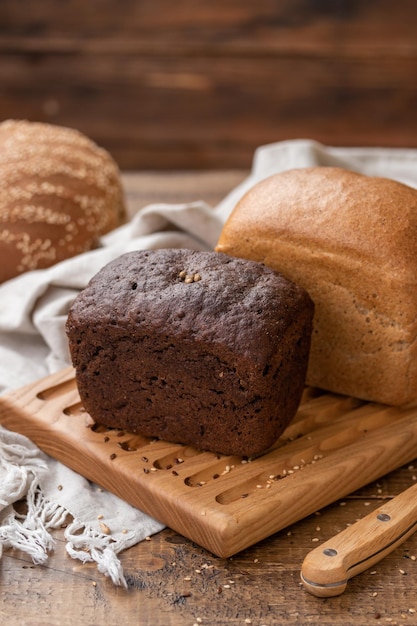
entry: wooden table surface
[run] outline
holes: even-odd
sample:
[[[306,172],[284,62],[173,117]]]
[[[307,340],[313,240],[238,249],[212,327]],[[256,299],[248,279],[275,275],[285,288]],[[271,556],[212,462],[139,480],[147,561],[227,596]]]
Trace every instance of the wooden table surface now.
[[[356,0],[209,0],[183,0],[174,3],[166,0],[124,0],[109,0],[99,2],[38,0],[26,3],[4,0],[0,1],[0,119],[11,117],[43,121],[77,128],[109,150],[123,169],[201,169],[249,167],[254,148],[268,142],[303,137],[338,146],[377,145],[417,148],[417,40],[415,32],[417,4],[414,0],[382,0],[363,2]]]
[[[405,625],[417,623],[417,536],[413,536],[382,561],[350,581],[343,595],[327,599],[319,599],[309,594],[300,583],[300,568],[306,554],[318,545],[414,483],[417,478],[417,458],[415,463],[399,469],[357,492],[230,558],[219,558],[168,528],[120,555],[129,589],[117,588],[91,564],[83,565],[66,555],[63,530],[55,531],[56,550],[45,566],[35,566],[24,553],[6,550],[0,562],[0,624],[33,626],[48,625],[94,625],[193,626],[248,625],[257,626],[318,624],[323,625]],[[244,171],[189,173],[129,173],[124,177],[130,210],[134,212],[149,203],[158,201],[177,202],[202,199],[213,205],[246,176]]]

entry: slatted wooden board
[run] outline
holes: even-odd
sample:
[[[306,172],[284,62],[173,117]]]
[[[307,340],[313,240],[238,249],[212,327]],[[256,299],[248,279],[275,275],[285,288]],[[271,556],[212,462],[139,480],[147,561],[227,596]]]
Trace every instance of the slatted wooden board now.
[[[222,456],[185,446],[97,426],[81,405],[72,369],[68,368],[0,398],[0,421],[4,426],[27,436],[48,454],[219,556],[228,557],[286,527],[417,457],[417,408],[399,409],[368,403],[307,388],[296,417],[270,451],[255,459]]]

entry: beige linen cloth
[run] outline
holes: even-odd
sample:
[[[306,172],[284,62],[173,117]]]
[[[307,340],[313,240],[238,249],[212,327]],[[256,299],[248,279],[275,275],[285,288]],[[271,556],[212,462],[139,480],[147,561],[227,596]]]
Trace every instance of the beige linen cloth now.
[[[131,250],[169,247],[199,249],[212,249],[216,243],[223,224],[238,199],[256,182],[276,172],[297,167],[334,165],[372,175],[387,176],[417,187],[417,150],[366,148],[332,148],[307,140],[291,140],[261,147],[255,152],[252,171],[245,181],[231,192],[217,207],[212,208],[199,201],[184,205],[149,205],[139,212],[130,223],[103,237],[100,248],[56,265],[46,270],[27,273],[0,286],[0,394],[68,366],[69,358],[64,327],[68,309],[75,295],[103,265],[123,253]],[[43,453],[30,440],[0,427],[0,548],[15,547],[27,552],[36,564],[43,564],[53,553],[54,542],[51,530],[67,523],[65,534],[67,550],[71,557],[96,563],[99,570],[117,585],[127,586],[118,555],[120,551],[161,530],[163,525],[88,481]],[[14,503],[24,498],[27,502],[27,513],[21,514],[15,510]],[[104,534],[100,528],[99,515],[111,531],[111,535]]]

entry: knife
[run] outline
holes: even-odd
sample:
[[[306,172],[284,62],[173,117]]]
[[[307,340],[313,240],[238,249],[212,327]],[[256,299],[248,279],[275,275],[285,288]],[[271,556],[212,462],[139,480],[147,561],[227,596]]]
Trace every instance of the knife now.
[[[303,562],[301,570],[301,580],[307,591],[318,597],[328,597],[340,595],[345,591],[349,579],[374,565],[400,545],[417,530],[417,483],[341,532],[334,537],[308,553]]]

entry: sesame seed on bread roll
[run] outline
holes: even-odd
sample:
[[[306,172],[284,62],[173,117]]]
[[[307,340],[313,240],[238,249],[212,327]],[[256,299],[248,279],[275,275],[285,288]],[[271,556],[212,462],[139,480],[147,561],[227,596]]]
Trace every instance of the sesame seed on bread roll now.
[[[81,133],[73,129],[48,124],[18,120],[8,120],[0,124],[0,283],[27,271],[45,268],[65,259],[97,247],[99,237],[122,223],[125,216],[124,199],[119,169],[110,154]]]

